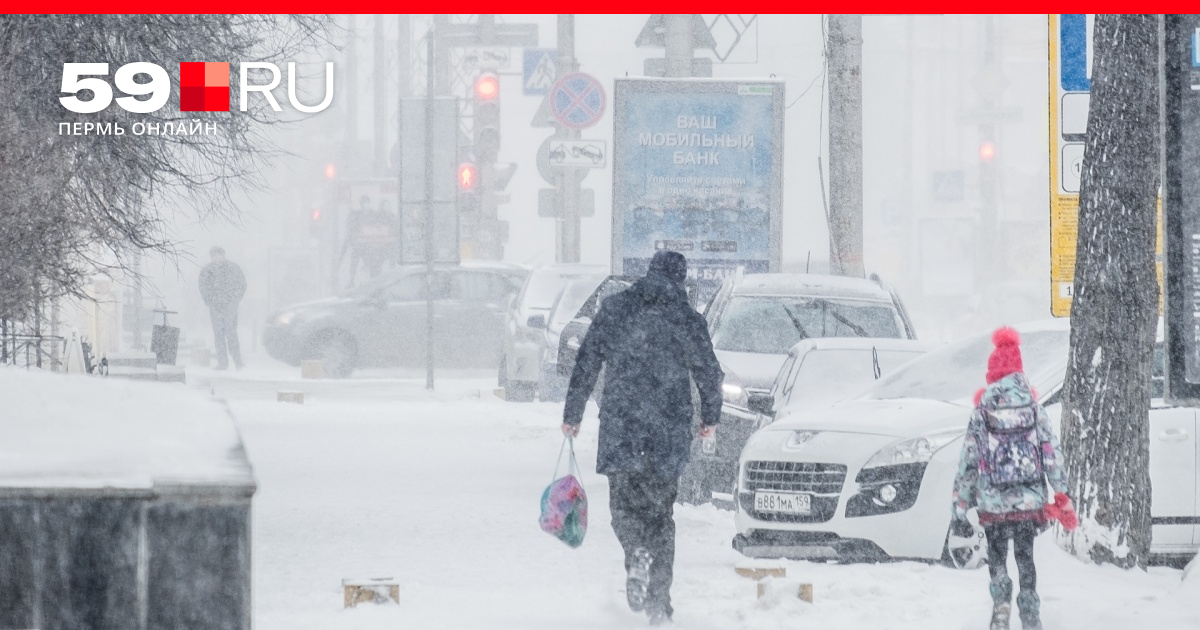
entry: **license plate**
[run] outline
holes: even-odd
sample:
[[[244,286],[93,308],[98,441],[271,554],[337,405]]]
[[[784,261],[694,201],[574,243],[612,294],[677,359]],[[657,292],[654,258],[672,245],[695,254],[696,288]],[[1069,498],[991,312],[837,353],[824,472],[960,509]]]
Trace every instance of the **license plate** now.
[[[759,512],[769,512],[806,515],[811,513],[811,504],[812,496],[808,494],[790,493],[768,492],[756,491],[755,496],[755,510]]]

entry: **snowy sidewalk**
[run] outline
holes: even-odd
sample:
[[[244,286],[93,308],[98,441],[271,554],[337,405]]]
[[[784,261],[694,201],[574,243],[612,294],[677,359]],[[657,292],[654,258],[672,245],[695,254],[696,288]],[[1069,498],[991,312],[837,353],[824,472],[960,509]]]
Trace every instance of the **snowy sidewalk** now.
[[[304,406],[276,403],[266,390],[259,399],[242,389],[231,402],[260,485],[255,501],[254,555],[256,627],[262,630],[333,630],[359,628],[563,629],[644,627],[645,619],[625,609],[620,549],[609,526],[606,481],[593,473],[597,425],[590,413],[577,443],[590,503],[590,527],[585,545],[574,551],[537,529],[538,500],[552,473],[561,438],[559,405],[506,403],[478,392],[491,390],[488,380],[443,381],[435,395],[405,387],[406,400],[315,400]],[[779,597],[756,600],[754,583],[735,575],[732,567],[743,558],[729,547],[734,531],[730,514],[707,506],[677,508],[678,542],[674,596],[677,628],[891,628],[984,630],[990,610],[986,570],[963,572],[912,562],[850,566],[788,562],[788,580],[815,583],[815,604]],[[1046,629],[1200,628],[1200,575],[1181,588],[1179,570],[1156,568],[1146,573],[1085,566],[1059,552],[1047,534],[1038,541],[1039,580]],[[392,576],[400,582],[401,604],[342,610],[341,579]]]

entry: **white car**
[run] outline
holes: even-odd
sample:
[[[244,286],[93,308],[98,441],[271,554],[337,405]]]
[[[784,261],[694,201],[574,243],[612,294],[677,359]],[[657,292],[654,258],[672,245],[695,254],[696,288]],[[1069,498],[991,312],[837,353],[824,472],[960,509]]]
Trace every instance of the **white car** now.
[[[942,560],[959,567],[979,566],[987,555],[981,529],[949,535],[953,483],[975,392],[983,386],[987,360],[992,348],[990,333],[954,343],[929,353],[883,378],[863,396],[824,408],[796,412],[761,429],[750,438],[739,459],[734,547],[747,556],[847,560],[874,560],[890,558]],[[1195,555],[1200,545],[1197,511],[1197,410],[1167,407],[1157,399],[1150,412],[1150,474],[1152,481],[1152,554],[1159,556]],[[1069,346],[1069,321],[1055,321],[1019,327],[1025,372],[1055,422],[1062,409],[1058,401],[1065,372]]]
[[[828,337],[806,339],[793,345],[788,352],[766,397],[751,401],[743,391],[725,395],[734,399],[724,404],[721,423],[711,452],[705,452],[702,442],[694,445],[691,459],[681,479],[679,501],[687,503],[703,503],[715,499],[720,507],[733,501],[731,491],[738,472],[738,459],[744,445],[754,431],[776,417],[782,418],[803,408],[824,406],[857,394],[883,375],[889,373],[933,348],[932,344],[908,339]],[[724,387],[741,389],[737,374],[726,372]]]
[[[499,371],[498,384],[505,389],[506,399],[512,401],[532,401],[536,395],[543,370],[543,359],[546,341],[545,331],[552,306],[564,287],[572,280],[594,278],[597,283],[608,275],[605,265],[555,264],[533,269],[509,310],[506,320],[503,353]]]

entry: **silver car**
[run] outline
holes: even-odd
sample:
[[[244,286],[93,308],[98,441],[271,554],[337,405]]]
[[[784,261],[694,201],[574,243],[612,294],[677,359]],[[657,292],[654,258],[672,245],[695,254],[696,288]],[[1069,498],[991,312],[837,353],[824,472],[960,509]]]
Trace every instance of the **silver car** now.
[[[546,335],[548,320],[555,300],[570,281],[595,279],[596,285],[607,276],[607,267],[599,265],[556,264],[541,267],[532,271],[510,308],[506,317],[503,353],[497,382],[505,391],[505,400],[523,402],[534,400],[545,370]]]

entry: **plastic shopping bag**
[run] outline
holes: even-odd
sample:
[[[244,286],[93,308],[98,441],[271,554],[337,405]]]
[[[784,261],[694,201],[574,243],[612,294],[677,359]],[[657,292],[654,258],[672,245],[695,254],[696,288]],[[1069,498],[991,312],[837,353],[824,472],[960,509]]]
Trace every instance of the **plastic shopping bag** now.
[[[539,523],[542,530],[554,536],[573,548],[579,547],[584,539],[587,527],[587,496],[578,478],[579,472],[573,448],[573,439],[567,436],[564,440],[564,448],[560,450],[559,460],[554,473],[555,479],[545,490],[541,499],[541,514]],[[568,475],[557,478],[558,467],[561,463],[563,450],[569,446]]]

